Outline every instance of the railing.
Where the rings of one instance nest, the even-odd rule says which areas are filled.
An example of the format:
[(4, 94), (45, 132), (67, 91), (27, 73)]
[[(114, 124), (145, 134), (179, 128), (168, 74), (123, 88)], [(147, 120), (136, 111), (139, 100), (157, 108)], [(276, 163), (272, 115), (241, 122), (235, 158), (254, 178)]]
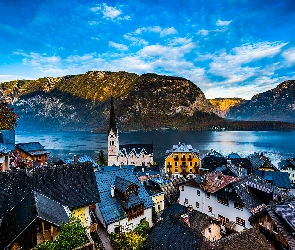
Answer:
[(178, 161), (179, 159), (179, 157), (174, 157), (174, 161)]
[(184, 155), (182, 158), (181, 156), (181, 161), (185, 161), (186, 159), (186, 157)]

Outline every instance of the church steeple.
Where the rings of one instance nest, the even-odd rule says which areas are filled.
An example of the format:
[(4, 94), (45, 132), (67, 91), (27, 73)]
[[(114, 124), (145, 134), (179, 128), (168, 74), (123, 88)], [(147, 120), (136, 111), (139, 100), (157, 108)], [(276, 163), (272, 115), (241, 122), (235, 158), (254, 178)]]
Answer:
[(109, 132), (112, 130), (115, 133), (117, 133), (116, 120), (114, 107), (113, 102), (113, 98), (111, 95), (111, 104), (110, 113), (110, 117)]
[(110, 119), (110, 125), (108, 133), (108, 165), (110, 166), (114, 164), (117, 165), (117, 157), (119, 149), (119, 137), (117, 128), (116, 124), (116, 120), (114, 107), (113, 102), (113, 97), (111, 97)]

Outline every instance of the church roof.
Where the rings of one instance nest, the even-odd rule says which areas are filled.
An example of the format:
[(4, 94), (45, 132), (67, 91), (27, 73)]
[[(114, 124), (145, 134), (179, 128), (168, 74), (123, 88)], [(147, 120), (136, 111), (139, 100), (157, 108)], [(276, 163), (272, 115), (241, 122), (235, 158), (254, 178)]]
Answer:
[(119, 150), (118, 155), (120, 155), (122, 151), (122, 154), (123, 152), (125, 156), (129, 157), (129, 155), (133, 152), (136, 156), (137, 157), (144, 151), (146, 155), (152, 155), (153, 153), (153, 144), (126, 144), (124, 145), (119, 145)]

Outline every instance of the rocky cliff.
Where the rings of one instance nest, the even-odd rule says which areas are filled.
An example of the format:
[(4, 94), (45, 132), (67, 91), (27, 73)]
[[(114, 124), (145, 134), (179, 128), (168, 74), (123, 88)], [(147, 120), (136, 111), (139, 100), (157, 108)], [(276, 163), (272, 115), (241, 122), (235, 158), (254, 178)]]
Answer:
[(225, 117), (231, 119), (237, 120), (258, 121), (276, 121), (295, 122), (295, 80), (289, 80), (281, 83), (275, 88), (265, 92), (256, 95), (251, 98), (251, 100), (241, 102), (241, 103), (230, 108)]
[(209, 99), (209, 101), (213, 106), (215, 109), (214, 113), (215, 112), (218, 115), (222, 117), (226, 117), (231, 108), (240, 104), (245, 101), (244, 99), (240, 98), (217, 98), (215, 99)]

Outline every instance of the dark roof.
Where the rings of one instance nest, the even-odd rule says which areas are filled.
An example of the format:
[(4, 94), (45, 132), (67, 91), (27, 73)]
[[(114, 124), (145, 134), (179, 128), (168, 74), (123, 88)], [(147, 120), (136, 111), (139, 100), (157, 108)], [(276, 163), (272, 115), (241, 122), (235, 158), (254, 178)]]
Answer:
[(293, 232), (294, 234), (294, 211), (295, 203), (293, 198), (292, 200), (276, 205), (273, 207), (268, 207), (267, 210), (268, 213), (283, 236), (289, 245), (291, 249), (295, 249), (295, 244), (294, 237)]
[(39, 192), (59, 202), (64, 205), (67, 205), (70, 209), (84, 206), (97, 203), (99, 200), (99, 194), (97, 191), (97, 187), (95, 177), (93, 170), (92, 165), (87, 163), (78, 163), (80, 164), (66, 165), (54, 167), (35, 168), (35, 189)]
[(48, 154), (50, 153), (44, 149), (44, 145), (43, 147), (39, 142), (31, 142), (27, 143), (19, 143), (15, 145), (16, 148), (30, 155), (30, 156), (34, 156)]
[[(261, 209), (265, 208), (265, 203), (269, 203), (270, 200), (273, 200), (274, 192), (275, 187), (271, 184), (267, 182), (259, 177), (255, 175), (251, 174), (240, 180), (233, 183), (232, 184), (234, 190), (241, 200), (247, 209), (249, 209), (252, 214), (253, 214), (260, 211)], [(260, 197), (258, 198), (257, 194), (260, 194)], [(262, 199), (266, 199), (263, 202)]]
[(123, 151), (126, 156), (129, 156), (130, 153), (133, 152), (136, 154), (134, 155), (139, 155), (143, 150), (147, 155), (151, 154), (152, 156), (153, 152), (153, 144), (126, 144), (124, 145), (119, 145), (119, 151)]
[(213, 222), (212, 217), (206, 214), (196, 210), (194, 210), (188, 212), (188, 215), (190, 226), (193, 229), (197, 232), (200, 233), (205, 229), (210, 226)]
[[(101, 212), (105, 223), (108, 225), (121, 219), (125, 218), (124, 212), (122, 208), (122, 202), (116, 195), (113, 199), (111, 196), (111, 186), (114, 185), (116, 180), (118, 180), (117, 175), (121, 179), (125, 179), (128, 183), (133, 183), (139, 187), (138, 191), (138, 195), (139, 199), (143, 202), (145, 209), (152, 207), (154, 204), (152, 200), (147, 192), (144, 187), (137, 178), (130, 170), (126, 169), (118, 169), (114, 171), (99, 171), (95, 172), (95, 175), (98, 188), (98, 191), (100, 195), (100, 202), (97, 204)], [(131, 200), (136, 202), (139, 200)]]
[(147, 242), (146, 249), (149, 250), (192, 250), (205, 249), (203, 246), (204, 238), (199, 234), (195, 232), (184, 222), (181, 219), (171, 215), (165, 218), (165, 219), (160, 221), (156, 224), (147, 238)]
[(226, 167), (227, 163), (227, 159), (225, 157), (214, 154), (207, 154), (202, 160), (202, 166), (201, 164), (202, 169), (208, 169), (210, 172), (215, 170), (216, 168), (221, 167), (225, 165)]
[(291, 185), (289, 177), (289, 175), (287, 172), (273, 171), (255, 170), (254, 172), (257, 176), (261, 177), (266, 180), (273, 183), (276, 186), (280, 188), (291, 189)]
[(226, 157), (229, 159), (240, 159), (241, 157), (236, 153), (233, 152), (231, 153)]
[(0, 235), (1, 249), (2, 249), (9, 245), (24, 231), (25, 231), (28, 226), (38, 218), (59, 227), (63, 223), (69, 222), (69, 214), (68, 216), (69, 209), (55, 201), (47, 197), (36, 192), (32, 191), (22, 200), (10, 211), (5, 215), (2, 221), (0, 231)]
[(92, 166), (89, 164), (76, 164), (74, 165), (67, 165), (52, 167), (39, 167), (31, 171), (27, 171), (23, 170), (0, 172), (0, 219), (10, 210), (33, 189), (42, 194), (70, 208), (75, 208), (97, 203), (99, 200), (95, 178)]
[(251, 250), (271, 250), (272, 248), (270, 244), (271, 243), (268, 243), (263, 234), (259, 232), (259, 230), (255, 228), (251, 228), (246, 230), (239, 233), (232, 234), (226, 237), (224, 237), (219, 240), (212, 243), (211, 244), (211, 249), (218, 250), (246, 250), (244, 249)]
[(128, 197), (125, 202), (122, 202), (122, 203), (124, 207), (124, 208), (129, 209), (133, 207), (135, 207), (141, 204), (143, 204), (143, 199), (142, 199), (137, 195), (133, 193), (130, 193)]
[(116, 189), (117, 191), (118, 189), (121, 193), (125, 193), (126, 189), (132, 184), (137, 185), (132, 182), (126, 179), (119, 177), (121, 176), (117, 176), (116, 175), (114, 184)]
[(167, 217), (171, 215), (180, 215), (188, 212), (188, 211), (187, 207), (182, 205), (178, 203), (172, 203), (172, 204), (168, 206), (168, 207), (164, 209), (161, 215), (161, 217), (165, 219)]
[(231, 158), (233, 159), (229, 159), (231, 160), (231, 164), (232, 164), (238, 167), (242, 167), (242, 168), (246, 169), (248, 174), (252, 173), (253, 169), (253, 167), (251, 161), (247, 158)]

